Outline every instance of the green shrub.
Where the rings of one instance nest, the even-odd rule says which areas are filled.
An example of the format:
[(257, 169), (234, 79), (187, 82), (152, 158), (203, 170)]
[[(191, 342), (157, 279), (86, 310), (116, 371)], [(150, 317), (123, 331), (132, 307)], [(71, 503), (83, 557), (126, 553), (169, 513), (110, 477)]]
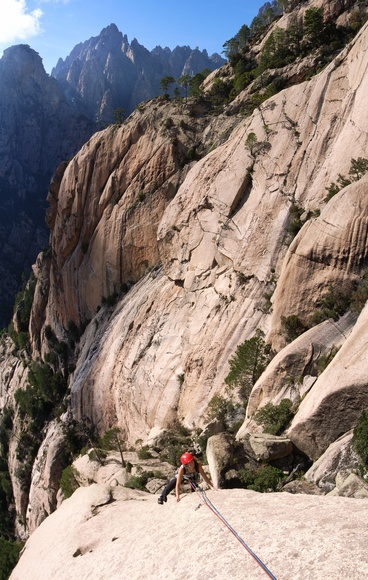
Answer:
[(331, 319), (336, 320), (348, 311), (351, 305), (353, 293), (353, 285), (350, 281), (346, 280), (337, 287), (330, 285), (326, 294), (322, 297), (318, 306), (310, 321), (310, 326), (313, 326), (325, 320)]
[(355, 289), (352, 293), (351, 298), (351, 307), (355, 312), (360, 313), (366, 303), (368, 299), (368, 271), (364, 271), (361, 273), (361, 277)]
[(110, 307), (114, 306), (117, 302), (119, 298), (119, 294), (116, 292), (106, 297), (102, 296), (101, 301), (102, 305), (109, 307)]
[(268, 465), (264, 465), (255, 473), (254, 483), (247, 488), (259, 492), (276, 491), (279, 484), (284, 478), (283, 471), (275, 467)]
[(249, 467), (245, 466), (237, 472), (237, 474), (244, 487), (247, 488), (252, 485), (253, 485), (255, 476), (255, 472)]
[(303, 324), (297, 315), (293, 315), (286, 317), (281, 315), (281, 331), (285, 338), (290, 342), (294, 340), (299, 336), (304, 333), (307, 329), (306, 325)]
[(238, 476), (245, 488), (263, 493), (270, 491), (276, 491), (279, 484), (285, 477), (281, 469), (268, 465), (264, 465), (254, 472), (252, 469), (246, 466), (238, 471)]
[(274, 405), (270, 402), (255, 412), (253, 418), (259, 424), (263, 425), (264, 432), (274, 435), (281, 435), (291, 420), (294, 414), (292, 411), (292, 401), (289, 399), (282, 399), (278, 405)]
[(208, 412), (206, 417), (206, 421), (209, 422), (216, 420), (222, 423), (227, 426), (234, 420), (237, 414), (239, 409), (239, 405), (235, 405), (233, 401), (229, 398), (226, 398), (220, 395), (214, 395), (209, 402), (208, 407)]
[(138, 458), (142, 460), (152, 458), (152, 454), (150, 452), (148, 447), (147, 446), (143, 446), (138, 452)]
[(17, 316), (21, 331), (28, 331), (28, 328), (33, 301), (36, 284), (36, 280), (34, 275), (32, 272), (28, 281), (24, 285), (21, 291), (16, 295), (15, 302), (14, 311), (17, 312)]
[(56, 374), (48, 364), (39, 364), (33, 361), (29, 367), (28, 378), (28, 384), (25, 389), (18, 389), (15, 393), (14, 397), (20, 410), (23, 414), (28, 416), (39, 425), (54, 415), (57, 407), (61, 402), (67, 390), (67, 380), (59, 370)]
[(7, 580), (17, 563), (19, 558), (19, 554), (23, 546), (21, 543), (8, 541), (4, 538), (0, 536), (0, 580)]
[(326, 189), (328, 193), (324, 200), (325, 204), (333, 197), (342, 189), (351, 183), (360, 179), (367, 173), (368, 169), (368, 159), (360, 157), (356, 159), (351, 159), (351, 165), (349, 171), (350, 179), (341, 174), (338, 174), (337, 184), (332, 182)]
[(365, 467), (368, 467), (368, 408), (362, 414), (359, 419), (357, 424), (354, 430), (353, 439), (353, 446), (361, 459)]
[(192, 446), (192, 441), (190, 431), (180, 423), (176, 422), (168, 429), (162, 433), (156, 441), (156, 451), (159, 451), (161, 461), (166, 461), (172, 465), (176, 465), (180, 464), (180, 456)]
[(0, 456), (0, 536), (4, 536), (11, 537), (13, 530), (13, 521), (14, 511), (11, 507), (14, 503), (13, 493), (11, 481), (8, 469), (7, 461)]
[(125, 483), (124, 487), (130, 488), (132, 489), (145, 490), (145, 487), (149, 480), (150, 479), (154, 478), (154, 472), (152, 471), (148, 471), (146, 472), (141, 473), (143, 474), (133, 476)]
[(338, 347), (333, 346), (328, 352), (320, 356), (317, 362), (317, 371), (318, 375), (322, 374), (322, 373), (327, 367), (333, 359), (337, 353), (339, 349)]
[(292, 204), (289, 211), (289, 222), (285, 230), (294, 238), (302, 227), (303, 223), (301, 220), (301, 217), (305, 210), (301, 207), (295, 204)]
[(73, 320), (70, 320), (67, 325), (68, 341), (72, 349), (75, 345), (75, 344), (79, 342), (81, 334), (80, 330), (76, 324)]
[(63, 493), (65, 498), (69, 498), (79, 486), (77, 479), (77, 475), (78, 473), (75, 467), (69, 464), (62, 472), (60, 480), (59, 485)]
[(157, 479), (166, 479), (166, 475), (160, 470), (154, 470), (153, 473), (153, 477)]
[(160, 455), (160, 461), (166, 461), (172, 465), (180, 465), (180, 458), (182, 454), (186, 451), (187, 447), (180, 443), (173, 443), (166, 447), (165, 449)]
[(90, 449), (88, 453), (88, 457), (91, 462), (97, 462), (101, 464), (102, 465), (104, 464), (104, 460), (105, 458), (106, 460), (107, 454), (104, 450), (100, 449), (99, 449), (95, 446), (94, 446)]

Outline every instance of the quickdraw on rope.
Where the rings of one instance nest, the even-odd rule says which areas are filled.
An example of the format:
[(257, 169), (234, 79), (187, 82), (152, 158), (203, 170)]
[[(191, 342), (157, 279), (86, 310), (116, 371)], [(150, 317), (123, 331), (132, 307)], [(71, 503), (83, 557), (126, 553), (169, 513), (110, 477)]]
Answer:
[[(267, 575), (273, 580), (277, 580), (276, 578), (259, 558), (244, 541), (232, 527), (215, 507), (207, 497), (204, 491), (203, 492), (191, 478), (187, 478), (193, 490), (198, 494), (202, 501), (222, 522), (236, 538), (240, 543), (256, 561)], [(199, 504), (196, 509), (198, 509), (201, 504)]]

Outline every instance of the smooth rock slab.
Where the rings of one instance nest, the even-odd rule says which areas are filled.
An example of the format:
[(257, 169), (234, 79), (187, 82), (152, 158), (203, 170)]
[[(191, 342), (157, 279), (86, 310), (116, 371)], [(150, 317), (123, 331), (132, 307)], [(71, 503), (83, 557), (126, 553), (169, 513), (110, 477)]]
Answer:
[[(157, 505), (157, 496), (120, 488), (110, 489), (106, 486), (94, 485), (89, 488), (81, 488), (55, 512), (40, 525), (27, 542), (21, 559), (11, 575), (10, 580), (137, 580), (167, 580), (177, 578), (188, 580), (263, 580), (267, 577), (261, 568), (218, 518), (204, 504), (198, 510), (199, 499), (196, 494), (185, 495), (178, 504), (171, 495), (164, 506)], [(368, 555), (367, 501), (337, 497), (325, 497), (284, 493), (264, 494), (238, 489), (207, 492), (207, 496), (245, 542), (279, 580), (360, 580), (367, 577)]]

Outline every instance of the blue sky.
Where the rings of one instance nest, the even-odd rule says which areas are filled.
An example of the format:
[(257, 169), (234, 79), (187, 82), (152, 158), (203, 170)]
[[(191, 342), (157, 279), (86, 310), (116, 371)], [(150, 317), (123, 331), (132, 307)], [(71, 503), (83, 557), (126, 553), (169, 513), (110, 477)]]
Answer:
[(207, 49), (210, 54), (217, 52), (221, 54), (224, 42), (234, 36), (243, 24), (250, 24), (266, 0), (211, 0), (187, 0), (180, 2), (175, 0), (0, 0), (0, 58), (5, 48), (18, 44), (28, 44), (40, 54), (47, 73), (55, 66), (59, 57), (65, 58), (77, 44), (99, 34), (102, 29), (114, 22), (121, 32), (127, 35), (130, 42), (135, 38), (149, 50), (158, 45), (172, 49), (177, 46), (188, 45), (194, 48)]

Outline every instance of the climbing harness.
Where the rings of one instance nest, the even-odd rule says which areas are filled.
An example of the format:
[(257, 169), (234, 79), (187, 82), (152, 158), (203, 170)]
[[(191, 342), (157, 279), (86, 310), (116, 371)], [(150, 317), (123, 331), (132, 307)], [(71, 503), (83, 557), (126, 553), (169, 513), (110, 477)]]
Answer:
[(194, 509), (198, 510), (201, 505), (205, 504), (222, 522), (236, 538), (240, 543), (256, 561), (267, 575), (273, 580), (277, 580), (276, 578), (259, 558), (244, 541), (226, 520), (222, 515), (211, 502), (207, 497), (204, 491), (199, 488), (197, 484), (193, 481), (189, 480), (193, 490), (198, 494), (201, 499), (201, 503)]

